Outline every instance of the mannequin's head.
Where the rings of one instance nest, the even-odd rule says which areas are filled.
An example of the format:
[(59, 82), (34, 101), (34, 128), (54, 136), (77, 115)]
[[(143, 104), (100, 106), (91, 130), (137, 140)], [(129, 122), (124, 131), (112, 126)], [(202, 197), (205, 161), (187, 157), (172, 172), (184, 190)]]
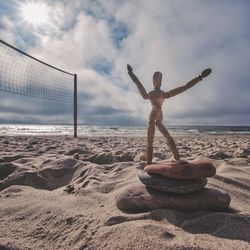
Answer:
[(162, 80), (162, 73), (157, 71), (157, 72), (154, 73), (153, 78), (153, 84), (155, 89), (160, 89)]

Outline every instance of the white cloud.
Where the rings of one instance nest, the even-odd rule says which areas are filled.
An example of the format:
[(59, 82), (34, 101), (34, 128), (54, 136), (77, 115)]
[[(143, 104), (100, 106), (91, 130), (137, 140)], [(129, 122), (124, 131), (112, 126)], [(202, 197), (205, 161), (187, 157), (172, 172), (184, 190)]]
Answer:
[(14, 42), (14, 37), (15, 35), (13, 31), (14, 29), (14, 25), (13, 21), (7, 16), (5, 15), (1, 17), (0, 22), (0, 28), (1, 26), (0, 33), (0, 38), (13, 44)]
[[(109, 115), (102, 116), (100, 122), (114, 121), (112, 110), (121, 110), (120, 116), (137, 117), (146, 120), (150, 106), (146, 101), (142, 100), (136, 88), (127, 75), (126, 64), (130, 63), (148, 91), (152, 89), (152, 75), (157, 69), (163, 73), (163, 83), (162, 88), (168, 90), (186, 82), (197, 75), (206, 67), (212, 67), (213, 71), (212, 75), (187, 92), (177, 97), (167, 100), (164, 107), (166, 120), (172, 123), (204, 124), (208, 123), (227, 124), (245, 124), (250, 122), (248, 106), (249, 102), (249, 84), (248, 67), (250, 62), (249, 49), (249, 42), (247, 2), (243, 1), (165, 1), (161, 0), (135, 1), (61, 1), (49, 2), (55, 14), (52, 20), (53, 29), (39, 37), (38, 42), (35, 47), (30, 49), (30, 53), (50, 63), (74, 73), (78, 73), (79, 91), (79, 97), (82, 93), (86, 98), (79, 99), (79, 113), (84, 115), (86, 110), (92, 110), (92, 115), (80, 118), (84, 122), (92, 122), (85, 119), (99, 120), (94, 111), (106, 106), (112, 108)], [(127, 25), (127, 33), (118, 48), (114, 41), (111, 21)], [(112, 66), (110, 74), (101, 74), (91, 67), (91, 61), (103, 58)], [(3, 33), (7, 35), (12, 34), (13, 27), (7, 23)], [(223, 112), (219, 118), (219, 111)]]

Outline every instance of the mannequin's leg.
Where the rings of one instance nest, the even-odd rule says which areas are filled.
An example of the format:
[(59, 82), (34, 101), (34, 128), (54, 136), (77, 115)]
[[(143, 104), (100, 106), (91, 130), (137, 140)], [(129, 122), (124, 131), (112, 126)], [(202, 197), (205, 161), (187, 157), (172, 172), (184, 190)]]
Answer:
[(157, 121), (156, 124), (159, 130), (162, 134), (167, 140), (168, 147), (169, 147), (174, 156), (175, 160), (179, 160), (180, 158), (180, 156), (177, 148), (173, 138), (172, 137), (161, 121)]
[(155, 131), (155, 122), (154, 120), (150, 120), (148, 124), (147, 139), (147, 163), (148, 165), (152, 163), (153, 153), (153, 143)]

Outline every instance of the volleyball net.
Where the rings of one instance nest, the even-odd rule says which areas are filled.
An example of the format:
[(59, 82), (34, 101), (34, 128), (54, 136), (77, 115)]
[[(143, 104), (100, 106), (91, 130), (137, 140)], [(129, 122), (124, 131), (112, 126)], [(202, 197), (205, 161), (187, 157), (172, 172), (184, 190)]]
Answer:
[(0, 91), (7, 92), (24, 96), (50, 100), (52, 101), (72, 104), (73, 111), (74, 137), (77, 137), (77, 75), (63, 70), (42, 61), (36, 58), (1, 40), (0, 41)]

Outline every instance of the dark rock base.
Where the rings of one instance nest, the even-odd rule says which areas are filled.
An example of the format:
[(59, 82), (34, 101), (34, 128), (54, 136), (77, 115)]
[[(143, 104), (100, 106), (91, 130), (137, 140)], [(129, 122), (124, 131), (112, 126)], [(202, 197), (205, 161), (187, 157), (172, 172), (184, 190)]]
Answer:
[(164, 208), (173, 209), (184, 211), (197, 211), (201, 210), (216, 211), (227, 211), (231, 200), (230, 195), (222, 190), (218, 189), (208, 188), (204, 188), (196, 193), (184, 194), (175, 194), (159, 191), (149, 188), (144, 185), (140, 183), (141, 184), (132, 184), (126, 188), (116, 196), (116, 204), (118, 208), (124, 212), (131, 213), (137, 213), (151, 211), (151, 210)]

